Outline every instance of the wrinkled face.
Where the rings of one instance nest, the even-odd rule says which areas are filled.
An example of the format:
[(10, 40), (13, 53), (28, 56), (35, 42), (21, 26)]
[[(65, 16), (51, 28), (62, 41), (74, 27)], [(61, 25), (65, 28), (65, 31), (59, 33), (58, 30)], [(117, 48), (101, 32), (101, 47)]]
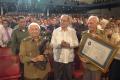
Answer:
[(69, 17), (67, 16), (62, 16), (60, 20), (60, 26), (63, 28), (68, 27), (70, 23)]
[(40, 30), (38, 26), (36, 25), (31, 25), (28, 31), (29, 31), (30, 37), (31, 35), (34, 39), (34, 37), (39, 37), (40, 33)]
[(97, 27), (97, 23), (98, 25), (97, 19), (93, 17), (94, 18), (89, 19), (87, 23), (89, 30), (95, 30)]

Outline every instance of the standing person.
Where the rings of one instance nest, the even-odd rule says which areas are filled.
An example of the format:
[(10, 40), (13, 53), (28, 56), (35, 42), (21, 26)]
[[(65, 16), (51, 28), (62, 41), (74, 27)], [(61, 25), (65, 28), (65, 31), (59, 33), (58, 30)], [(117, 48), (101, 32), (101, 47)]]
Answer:
[(70, 16), (66, 15), (62, 15), (60, 18), (60, 27), (59, 27), (53, 31), (51, 42), (51, 44), (53, 48), (54, 64), (54, 74), (55, 80), (63, 80), (61, 79), (64, 74), (64, 77), (62, 78), (67, 78), (67, 80), (73, 80), (72, 77), (72, 65), (74, 58), (74, 48), (78, 46), (78, 40), (76, 35), (76, 31), (72, 28), (70, 22), (71, 24), (71, 20)]
[[(96, 67), (92, 64), (85, 58), (81, 56), (80, 57), (80, 58), (83, 63), (84, 69), (85, 67), (85, 72), (83, 78), (83, 80), (101, 80), (101, 76), (102, 72)], [(99, 18), (96, 16), (90, 16), (88, 19), (87, 23), (88, 27), (89, 30), (85, 31), (83, 31), (82, 35), (83, 38), (88, 32), (90, 34), (94, 37), (101, 38), (102, 40), (104, 36), (103, 33), (99, 33), (101, 32), (97, 30), (97, 26), (99, 21)], [(81, 41), (84, 41), (84, 37), (83, 39), (82, 37)], [(81, 48), (81, 44), (80, 42), (80, 46)]]
[[(28, 36), (28, 32), (26, 27), (25, 24), (26, 26), (25, 19), (24, 17), (19, 17), (18, 20), (18, 24), (14, 30), (13, 31), (11, 38), (11, 49), (14, 55), (15, 54), (17, 56), (18, 56), (20, 47), (21, 40)], [(23, 74), (24, 74), (23, 71), (24, 67), (23, 69), (23, 65), (20, 61), (20, 66), (21, 76), (21, 80), (24, 80), (23, 77), (24, 79)]]
[(12, 29), (11, 27), (10, 29), (9, 22), (7, 20), (3, 20), (3, 28), (0, 29), (0, 46), (3, 47), (10, 47), (11, 39), (11, 35), (13, 30)]
[(12, 39), (11, 40), (11, 44), (12, 52), (16, 55), (20, 54), (19, 53), (19, 49), (22, 38), (23, 39), (28, 36), (28, 32), (26, 26), (25, 18), (23, 17), (19, 17), (18, 20), (18, 24), (15, 29), (14, 29), (11, 37)]
[(118, 51), (117, 51), (113, 60), (110, 66), (109, 71), (109, 80), (120, 80), (120, 68), (119, 70), (120, 66), (120, 32), (117, 25), (114, 23), (110, 24), (112, 23), (109, 23), (109, 27), (111, 24), (114, 29), (113, 32), (111, 36), (111, 42), (118, 47)]
[(44, 48), (44, 50), (40, 49), (42, 50), (39, 49), (40, 44), (42, 49), (44, 47), (42, 46), (46, 46), (47, 47), (48, 45), (47, 44), (43, 44), (44, 39), (42, 39), (42, 37), (40, 35), (40, 26), (36, 23), (31, 23), (28, 27), (28, 31), (30, 35), (31, 36), (29, 36), (23, 40), (22, 41), (20, 47), (20, 52), (19, 56), (20, 54), (20, 59), (21, 61), (24, 65), (24, 74), (25, 80), (47, 80), (47, 76), (49, 71), (50, 71), (50, 66), (48, 62), (47, 62), (45, 66), (42, 67), (43, 64), (44, 66), (44, 63), (38, 63), (39, 61), (43, 62), (42, 61), (46, 60), (44, 53), (45, 49), (47, 48)]

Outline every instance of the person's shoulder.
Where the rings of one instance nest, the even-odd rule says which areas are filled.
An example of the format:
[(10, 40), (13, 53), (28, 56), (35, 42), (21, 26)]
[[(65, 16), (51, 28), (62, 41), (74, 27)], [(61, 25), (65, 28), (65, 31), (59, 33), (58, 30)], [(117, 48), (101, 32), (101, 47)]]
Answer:
[(68, 27), (68, 30), (76, 32), (76, 30), (72, 27)]
[(19, 29), (18, 28), (14, 28), (13, 30), (12, 28), (12, 34), (13, 34), (15, 35), (19, 33)]
[(54, 28), (53, 32), (57, 32), (61, 30), (61, 27), (59, 27), (55, 29)]
[(19, 28), (19, 25), (15, 25), (15, 27), (13, 29), (15, 30)]
[(8, 30), (14, 30), (10, 27), (8, 27)]
[(25, 38), (21, 41), (24, 42), (29, 42), (32, 38), (29, 36)]
[(62, 28), (60, 27), (57, 28), (53, 30), (60, 30)]
[(13, 32), (18, 32), (19, 28), (17, 27), (16, 26), (13, 30)]

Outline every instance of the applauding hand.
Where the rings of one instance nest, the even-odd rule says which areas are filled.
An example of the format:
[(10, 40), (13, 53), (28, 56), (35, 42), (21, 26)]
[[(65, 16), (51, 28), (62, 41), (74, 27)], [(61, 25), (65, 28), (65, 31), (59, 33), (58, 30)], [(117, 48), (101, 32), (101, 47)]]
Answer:
[(68, 42), (62, 41), (61, 43), (61, 47), (66, 48), (70, 48), (70, 44)]

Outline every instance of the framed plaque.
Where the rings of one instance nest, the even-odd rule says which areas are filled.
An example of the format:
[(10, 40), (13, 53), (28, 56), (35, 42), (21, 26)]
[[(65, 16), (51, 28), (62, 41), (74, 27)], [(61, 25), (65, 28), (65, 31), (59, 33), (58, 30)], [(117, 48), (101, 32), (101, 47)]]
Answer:
[(81, 56), (86, 58), (86, 59), (97, 67), (103, 72), (105, 73), (108, 69), (109, 65), (110, 65), (116, 52), (117, 52), (118, 48), (114, 46), (108, 42), (104, 41), (103, 39), (92, 37), (92, 35), (88, 34), (84, 36), (83, 35), (82, 39), (85, 39), (81, 41), (80, 46), (80, 54)]

